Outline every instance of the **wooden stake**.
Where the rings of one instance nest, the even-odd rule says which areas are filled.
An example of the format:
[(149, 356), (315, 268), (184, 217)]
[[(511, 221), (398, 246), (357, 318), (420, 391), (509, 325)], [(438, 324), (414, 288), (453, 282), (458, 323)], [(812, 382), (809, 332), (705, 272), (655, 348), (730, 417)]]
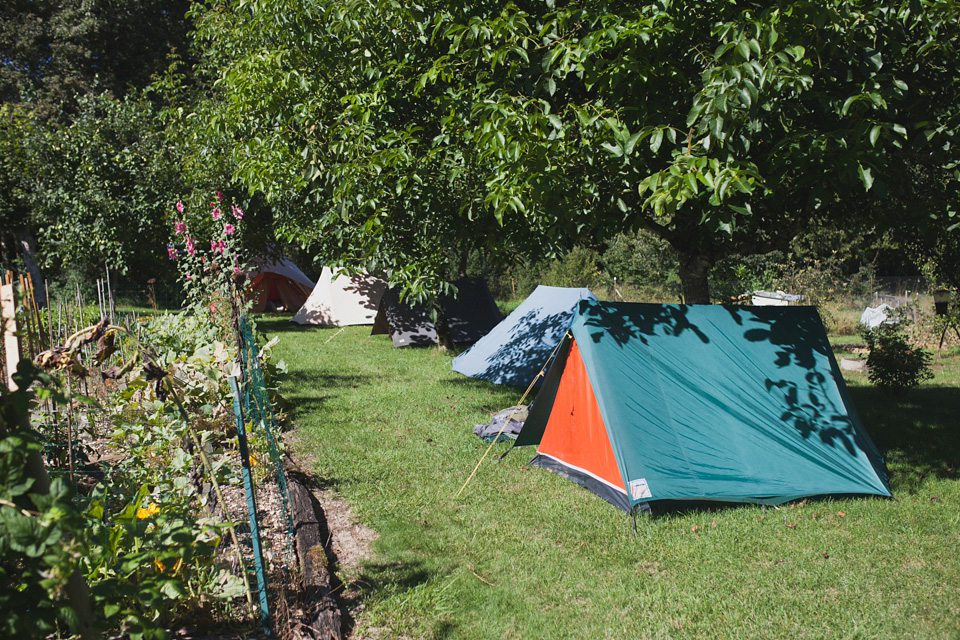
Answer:
[(5, 367), (8, 388), (12, 391), (18, 389), (12, 377), (21, 358), (20, 344), (17, 338), (16, 309), (14, 286), (10, 272), (6, 272), (8, 284), (0, 285), (0, 307), (2, 307), (3, 333), (5, 356)]

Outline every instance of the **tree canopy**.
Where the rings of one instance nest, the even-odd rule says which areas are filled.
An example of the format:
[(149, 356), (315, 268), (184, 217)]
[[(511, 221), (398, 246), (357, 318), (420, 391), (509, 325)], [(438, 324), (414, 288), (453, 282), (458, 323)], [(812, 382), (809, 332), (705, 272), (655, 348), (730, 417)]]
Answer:
[(167, 235), (165, 211), (184, 189), (176, 148), (168, 143), (160, 117), (157, 95), (144, 91), (169, 66), (168, 56), (187, 53), (187, 0), (134, 0), (120, 3), (109, 0), (10, 0), (0, 10), (0, 214), (6, 259), (36, 242), (38, 262), (57, 269), (70, 264), (101, 267), (106, 262), (116, 273), (151, 266), (146, 272), (155, 275)]
[[(309, 3), (274, 0), (243, 0), (230, 4), (212, 2), (197, 16), (208, 63), (217, 70), (216, 103), (206, 124), (231, 139), (239, 176), (248, 187), (291, 205), (279, 217), (286, 234), (317, 243), (326, 258), (379, 264), (410, 280), (437, 280), (442, 256), (449, 248), (469, 245), (542, 254), (584, 238), (609, 236), (622, 229), (645, 228), (667, 240), (679, 253), (686, 300), (707, 302), (706, 271), (720, 257), (782, 248), (810, 219), (840, 221), (952, 215), (957, 202), (958, 5), (950, 1), (775, 3), (487, 2), (405, 4), (389, 0), (319, 0)], [(917, 191), (917, 177), (937, 181), (941, 198), (934, 200)]]
[(28, 103), (43, 118), (59, 118), (73, 111), (78, 97), (102, 92), (120, 99), (129, 92), (144, 88), (155, 74), (165, 70), (170, 52), (186, 54), (188, 24), (184, 19), (190, 0), (6, 0), (0, 8), (0, 101), (8, 103)]

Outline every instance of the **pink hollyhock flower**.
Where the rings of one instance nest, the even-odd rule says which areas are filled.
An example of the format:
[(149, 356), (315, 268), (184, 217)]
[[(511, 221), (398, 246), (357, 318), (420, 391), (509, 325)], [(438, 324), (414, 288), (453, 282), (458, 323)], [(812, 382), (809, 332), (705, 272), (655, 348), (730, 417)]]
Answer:
[(241, 269), (237, 266), (234, 266), (233, 268), (233, 272), (234, 274), (238, 274), (241, 273)]
[(224, 233), (227, 235), (231, 235), (235, 232), (235, 228), (232, 224), (228, 223), (227, 222), (224, 226)]
[(186, 226), (185, 222), (175, 221), (175, 234), (178, 235), (186, 231)]
[(188, 272), (184, 274), (187, 281), (192, 281), (193, 279), (192, 274)]
[(196, 251), (196, 247), (194, 239), (188, 236), (187, 237), (187, 250), (189, 255), (195, 255)]
[(170, 246), (167, 247), (168, 255), (170, 260), (176, 260), (178, 256), (178, 254), (177, 249), (174, 248)]
[(223, 199), (222, 193), (218, 191), (217, 193), (216, 191), (216, 197), (218, 201), (222, 201)]
[(217, 310), (213, 302), (211, 302), (209, 306), (211, 313), (212, 314), (216, 314)]
[(238, 220), (242, 220), (244, 213), (243, 209), (235, 205), (231, 205), (233, 216)]
[(185, 208), (183, 203), (179, 200), (176, 205), (176, 208), (179, 213), (183, 213)]
[(222, 213), (220, 208), (214, 208), (213, 213), (212, 211), (212, 216), (214, 220), (218, 220), (222, 217)]

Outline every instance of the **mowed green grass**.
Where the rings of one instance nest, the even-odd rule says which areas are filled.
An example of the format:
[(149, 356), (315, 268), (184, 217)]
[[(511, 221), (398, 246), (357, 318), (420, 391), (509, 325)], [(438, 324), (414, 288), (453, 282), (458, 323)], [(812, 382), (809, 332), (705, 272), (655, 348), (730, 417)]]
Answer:
[(938, 379), (901, 399), (877, 392), (862, 375), (851, 377), (851, 391), (864, 423), (888, 460), (895, 498), (812, 501), (768, 509), (752, 506), (670, 512), (638, 519), (636, 535), (629, 516), (573, 483), (541, 469), (526, 467), (533, 450), (515, 450), (500, 463), (495, 458), (509, 446), (498, 443), (459, 498), (456, 494), (488, 446), (471, 433), (474, 424), (487, 422), (492, 413), (518, 402), (523, 391), (464, 378), (449, 368), (453, 356), (434, 349), (395, 349), (387, 336), (369, 336), (369, 327), (298, 328), (284, 317), (259, 320), (268, 337), (281, 337), (275, 352), (289, 364), (290, 378), (283, 386), (293, 424), (297, 455), (310, 460), (317, 479), (346, 499), (359, 519), (378, 533), (373, 555), (356, 575), (342, 576), (363, 588), (364, 609), (353, 623), (357, 638), (959, 638), (960, 634), (960, 402), (957, 354), (938, 362)]

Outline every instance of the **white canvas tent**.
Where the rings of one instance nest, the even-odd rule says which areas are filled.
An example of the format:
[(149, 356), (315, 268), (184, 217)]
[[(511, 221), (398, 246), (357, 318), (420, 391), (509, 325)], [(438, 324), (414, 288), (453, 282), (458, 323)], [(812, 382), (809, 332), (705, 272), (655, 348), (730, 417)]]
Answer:
[(249, 281), (248, 292), (254, 303), (253, 312), (292, 310), (301, 307), (314, 287), (314, 283), (294, 263), (282, 256), (279, 260), (255, 260), (248, 271)]
[(380, 301), (387, 287), (386, 281), (381, 278), (364, 273), (351, 275), (341, 274), (334, 276), (333, 271), (330, 267), (324, 267), (316, 286), (299, 310), (291, 320), (292, 323), (303, 325), (329, 325), (338, 326), (361, 325), (373, 325)]

